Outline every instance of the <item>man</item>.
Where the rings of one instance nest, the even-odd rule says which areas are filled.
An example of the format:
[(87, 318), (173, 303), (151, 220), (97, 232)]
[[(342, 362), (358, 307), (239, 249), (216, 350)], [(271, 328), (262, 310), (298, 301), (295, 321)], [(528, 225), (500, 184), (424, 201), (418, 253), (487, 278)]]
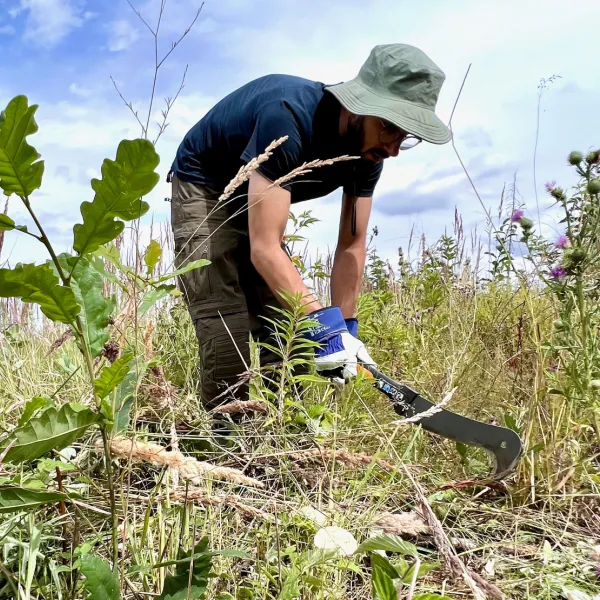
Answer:
[[(204, 257), (212, 263), (185, 275), (179, 280), (199, 339), (202, 402), (209, 409), (233, 397), (244, 398), (248, 387), (240, 378), (250, 364), (249, 334), (261, 341), (268, 339), (267, 323), (262, 317), (272, 318), (278, 316), (271, 306), (282, 306), (280, 292), (302, 296), (303, 311), (320, 324), (306, 336), (320, 344), (314, 360), (318, 371), (342, 370), (345, 378), (355, 375), (357, 362), (373, 362), (357, 335), (356, 306), (366, 258), (366, 240), (373, 193), (381, 173), (384, 160), (423, 141), (442, 145), (450, 140), (451, 134), (434, 112), (445, 75), (422, 51), (407, 44), (376, 45), (355, 79), (335, 86), (286, 75), (269, 75), (246, 84), (220, 101), (185, 135), (172, 166), (172, 221), (177, 265)], [(311, 294), (281, 244), (291, 204), (324, 196), (339, 188), (343, 189), (337, 248), (331, 278), (331, 307), (325, 307)], [(272, 141), (289, 136), (251, 175), (247, 184), (234, 193), (234, 201), (218, 202), (221, 193), (243, 164), (260, 155)], [(281, 186), (272, 183), (307, 161), (339, 157), (345, 154), (359, 158), (320, 167)]]

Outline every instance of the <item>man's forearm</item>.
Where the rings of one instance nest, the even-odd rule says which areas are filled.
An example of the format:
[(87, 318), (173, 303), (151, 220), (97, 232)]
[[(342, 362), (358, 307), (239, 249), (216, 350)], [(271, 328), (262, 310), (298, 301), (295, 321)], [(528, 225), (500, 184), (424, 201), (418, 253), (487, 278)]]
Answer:
[(331, 276), (331, 301), (332, 305), (340, 306), (344, 317), (347, 319), (355, 316), (356, 307), (366, 260), (366, 249), (364, 245), (357, 245), (347, 248), (342, 248), (338, 247), (335, 254), (334, 263)]
[(284, 302), (277, 292), (284, 292), (292, 296), (300, 294), (302, 298), (301, 302), (307, 314), (322, 307), (305, 285), (301, 276), (285, 251), (281, 247), (257, 249), (252, 252), (252, 262), (256, 269), (279, 300)]

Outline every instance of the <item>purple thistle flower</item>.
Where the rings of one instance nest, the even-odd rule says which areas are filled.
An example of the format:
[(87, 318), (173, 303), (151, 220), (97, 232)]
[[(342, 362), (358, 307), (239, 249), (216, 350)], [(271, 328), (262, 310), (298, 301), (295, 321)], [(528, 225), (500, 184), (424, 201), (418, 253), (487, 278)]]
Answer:
[(567, 270), (562, 266), (558, 265), (560, 266), (554, 266), (551, 270), (551, 274), (554, 279), (561, 280), (565, 278), (568, 274)]
[(545, 188), (547, 192), (552, 192), (556, 186), (556, 181), (550, 181), (545, 184)]
[(556, 248), (562, 249), (566, 248), (569, 244), (569, 238), (565, 235), (564, 234), (559, 236), (555, 244)]
[(524, 209), (519, 209), (514, 211), (511, 217), (511, 221), (514, 222), (518, 222), (524, 217), (525, 213)]

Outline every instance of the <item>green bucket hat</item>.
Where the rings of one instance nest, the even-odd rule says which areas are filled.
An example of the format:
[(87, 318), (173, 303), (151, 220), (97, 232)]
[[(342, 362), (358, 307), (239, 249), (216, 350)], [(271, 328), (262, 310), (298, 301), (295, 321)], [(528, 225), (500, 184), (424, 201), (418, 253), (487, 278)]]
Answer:
[(346, 109), (355, 114), (374, 116), (387, 120), (407, 132), (425, 141), (436, 144), (444, 144), (451, 140), (451, 131), (434, 113), (439, 94), (445, 78), (444, 72), (423, 52), (417, 48), (406, 44), (388, 44), (375, 46), (357, 76), (352, 80), (325, 88), (333, 94)]

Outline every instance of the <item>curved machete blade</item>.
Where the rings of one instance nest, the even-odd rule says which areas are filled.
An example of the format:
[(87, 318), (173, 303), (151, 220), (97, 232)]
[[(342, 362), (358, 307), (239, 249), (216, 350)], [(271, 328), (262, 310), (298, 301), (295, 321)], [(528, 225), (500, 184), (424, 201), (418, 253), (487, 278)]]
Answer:
[[(495, 459), (496, 466), (494, 478), (500, 479), (510, 473), (517, 464), (522, 453), (522, 442), (517, 433), (510, 429), (480, 422), (457, 414), (443, 408), (441, 411), (418, 422), (425, 429), (431, 432), (455, 441), (484, 448), (492, 454)], [(435, 405), (410, 388), (394, 380), (380, 372), (371, 365), (360, 365), (371, 374), (375, 381), (375, 386), (387, 396), (392, 401), (395, 412), (404, 417), (410, 417), (423, 412), (431, 408)]]

